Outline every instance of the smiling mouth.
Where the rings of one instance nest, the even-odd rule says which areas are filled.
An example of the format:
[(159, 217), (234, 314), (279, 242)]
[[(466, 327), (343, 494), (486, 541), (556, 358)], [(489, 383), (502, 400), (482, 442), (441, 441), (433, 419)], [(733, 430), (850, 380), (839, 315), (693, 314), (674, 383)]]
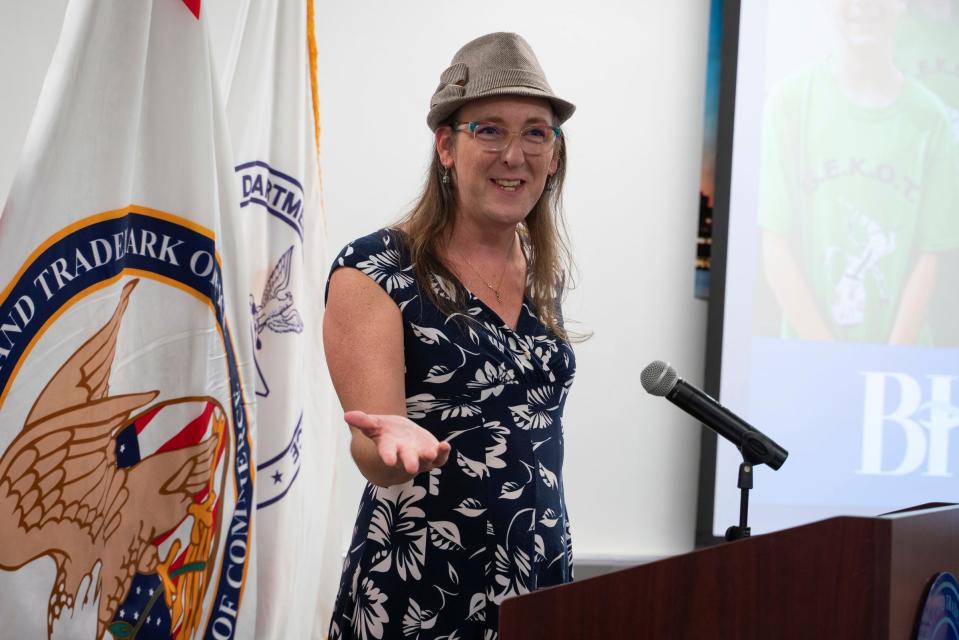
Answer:
[(862, 26), (866, 26), (880, 24), (884, 21), (885, 15), (879, 10), (860, 9), (846, 14), (845, 20), (848, 24)]
[(854, 16), (856, 17), (851, 17), (846, 20), (847, 24), (854, 26), (873, 26), (882, 24), (882, 19), (878, 16)]
[(501, 189), (510, 192), (516, 191), (525, 181), (519, 180), (490, 179), (495, 184)]

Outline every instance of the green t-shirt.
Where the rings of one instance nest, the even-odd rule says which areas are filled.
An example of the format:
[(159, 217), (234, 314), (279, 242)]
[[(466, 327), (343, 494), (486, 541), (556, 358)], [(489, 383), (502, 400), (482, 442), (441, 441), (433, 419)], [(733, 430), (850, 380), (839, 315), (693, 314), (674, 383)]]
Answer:
[(959, 118), (959, 18), (947, 21), (937, 20), (925, 17), (913, 9), (901, 19), (897, 29), (895, 45), (895, 63), (905, 73), (915, 78), (946, 102), (954, 119)]
[(837, 340), (885, 342), (889, 336), (904, 283), (918, 253), (941, 251), (959, 246), (959, 227), (956, 214), (959, 207), (959, 151), (941, 101), (916, 81), (907, 78), (899, 96), (888, 106), (877, 108), (860, 107), (843, 94), (828, 64), (820, 64), (780, 84), (767, 98), (763, 128), (759, 219), (760, 227), (789, 237), (821, 311)]

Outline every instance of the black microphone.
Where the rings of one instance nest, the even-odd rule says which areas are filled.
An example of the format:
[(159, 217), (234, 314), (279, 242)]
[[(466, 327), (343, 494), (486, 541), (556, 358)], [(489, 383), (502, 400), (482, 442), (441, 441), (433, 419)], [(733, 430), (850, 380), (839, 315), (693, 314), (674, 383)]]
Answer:
[(735, 445), (743, 454), (745, 460), (752, 464), (765, 464), (779, 470), (789, 453), (774, 441), (731, 412), (707, 394), (679, 378), (676, 370), (667, 363), (657, 360), (647, 365), (641, 374), (641, 383), (645, 390), (652, 395), (662, 396)]

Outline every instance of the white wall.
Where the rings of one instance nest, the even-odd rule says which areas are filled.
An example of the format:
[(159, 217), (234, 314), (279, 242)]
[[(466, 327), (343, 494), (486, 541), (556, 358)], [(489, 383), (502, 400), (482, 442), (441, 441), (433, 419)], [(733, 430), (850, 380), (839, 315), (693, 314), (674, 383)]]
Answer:
[[(396, 219), (418, 192), (429, 155), (431, 135), (424, 122), (430, 96), (455, 50), (471, 38), (495, 30), (519, 31), (533, 45), (554, 89), (579, 107), (565, 127), (568, 137), (567, 214), (581, 281), (566, 303), (566, 316), (596, 335), (577, 347), (578, 373), (567, 407), (566, 484), (577, 558), (659, 556), (692, 548), (698, 468), (699, 427), (670, 404), (642, 393), (638, 372), (652, 359), (669, 359), (687, 380), (702, 381), (706, 305), (692, 298), (708, 0), (665, 2), (650, 0), (585, 2), (532, 0), (522, 3), (492, 0), (480, 5), (453, 1), (317, 0), (317, 25), (321, 103), (321, 156), (331, 256), (343, 243)], [(5, 198), (60, 25), (66, 0), (0, 4), (0, 202)], [(344, 458), (344, 535), (348, 535), (359, 494), (359, 477)], [(219, 20), (232, 19), (232, 12), (219, 0), (208, 15)], [(220, 25), (213, 32), (218, 51), (229, 44)]]
[[(394, 2), (355, 0), (351, 2), (320, 2), (317, 9), (324, 184), (330, 237), (335, 248), (398, 217), (418, 192), (429, 156), (431, 135), (424, 122), (429, 99), (454, 52), (468, 40), (491, 30), (519, 31), (533, 45), (555, 91), (578, 105), (578, 111), (564, 127), (568, 134), (567, 216), (582, 279), (567, 301), (566, 314), (595, 336), (577, 348), (578, 372), (567, 407), (566, 485), (577, 557), (662, 555), (687, 550), (693, 545), (699, 429), (670, 404), (643, 393), (637, 375), (651, 359), (668, 359), (689, 379), (702, 379), (706, 306), (692, 297), (706, 49), (707, 1), (558, 2), (489, 0), (481, 5), (446, 1)], [(353, 513), (359, 492), (352, 489), (347, 513)]]

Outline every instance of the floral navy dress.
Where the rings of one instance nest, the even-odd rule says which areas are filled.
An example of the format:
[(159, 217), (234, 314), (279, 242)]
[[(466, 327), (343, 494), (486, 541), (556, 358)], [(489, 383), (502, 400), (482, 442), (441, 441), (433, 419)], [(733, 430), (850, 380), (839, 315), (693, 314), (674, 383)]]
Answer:
[[(468, 295), (466, 313), (446, 316), (418, 288), (400, 231), (382, 230), (352, 242), (341, 252), (332, 268), (355, 267), (379, 284), (401, 309), (403, 319), (408, 417), (451, 445), (450, 459), (444, 466), (387, 489), (368, 484), (362, 498), (331, 621), (330, 640), (345, 638), (400, 640), (496, 640), (498, 633), (498, 608), (503, 598), (571, 581), (572, 553), (561, 471), (563, 456), (562, 414), (576, 364), (570, 346), (547, 331), (526, 300), (514, 332), (473, 294)], [(449, 284), (434, 276), (432, 284), (438, 296), (450, 291)]]

